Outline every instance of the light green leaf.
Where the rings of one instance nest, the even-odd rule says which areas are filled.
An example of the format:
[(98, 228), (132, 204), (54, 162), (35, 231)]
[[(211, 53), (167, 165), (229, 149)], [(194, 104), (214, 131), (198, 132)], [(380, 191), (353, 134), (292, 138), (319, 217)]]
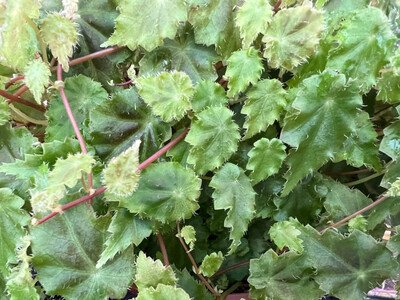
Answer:
[(139, 94), (147, 104), (151, 106), (154, 113), (160, 116), (164, 121), (169, 122), (182, 119), (185, 114), (191, 107), (190, 99), (194, 92), (190, 78), (184, 72), (175, 72), (171, 73), (163, 72), (160, 75), (136, 79), (139, 87)]
[(219, 269), (222, 264), (224, 257), (221, 251), (217, 253), (214, 252), (210, 254), (205, 256), (199, 268), (200, 272), (207, 277), (209, 277), (213, 275)]
[(191, 129), (185, 139), (192, 146), (187, 162), (194, 165), (196, 171), (200, 174), (204, 174), (209, 171), (219, 167), (237, 150), (237, 143), (240, 137), (238, 130), (238, 127), (232, 120), (233, 113), (225, 107), (211, 107), (197, 114), (197, 118), (193, 123), (192, 121)]
[(358, 87), (351, 81), (346, 82), (345, 76), (337, 73), (328, 69), (319, 75), (315, 75), (303, 81), (303, 86), (299, 91), (292, 105), (295, 111), (287, 115), (283, 129), (281, 133), (281, 140), (286, 143), (296, 148), (291, 150), (287, 160), (290, 169), (285, 176), (288, 180), (282, 193), (286, 195), (291, 191), (298, 182), (311, 172), (319, 168), (337, 153), (343, 150), (343, 144), (346, 140), (346, 137), (355, 132), (357, 126), (355, 117), (362, 103), (362, 99), (358, 92)]
[(296, 229), (292, 223), (288, 221), (276, 222), (270, 229), (269, 232), (271, 238), (278, 247), (282, 250), (286, 245), (290, 250), (294, 250), (299, 253), (303, 252), (302, 240), (298, 236), (302, 233), (297, 229)]
[(183, 289), (174, 287), (174, 286), (169, 285), (159, 284), (156, 289), (152, 288), (148, 288), (139, 293), (139, 296), (135, 299), (138, 300), (169, 300), (173, 299), (186, 300), (190, 300), (189, 296)]
[(3, 126), (10, 118), (10, 112), (8, 103), (3, 99), (0, 99), (0, 126)]
[(32, 93), (36, 102), (41, 105), (42, 99), (42, 94), (44, 93), (45, 89), (49, 83), (49, 78), (51, 74), (49, 66), (45, 64), (42, 60), (36, 60), (31, 61), (24, 69), (25, 81), (27, 86)]
[(209, 300), (213, 300), (215, 299), (205, 286), (204, 284), (200, 283), (194, 278), (190, 275), (189, 271), (185, 269), (181, 271), (175, 270), (176, 275), (178, 279), (178, 286), (183, 289), (186, 293), (188, 293), (192, 300), (193, 299)]
[(262, 61), (258, 54), (257, 50), (251, 47), (250, 49), (237, 51), (232, 53), (228, 60), (228, 64), (225, 76), (229, 78), (228, 85), (229, 90), (228, 93), (228, 97), (232, 97), (240, 92), (244, 92), (251, 82), (251, 84), (255, 84), (260, 76), (263, 69)]
[(32, 261), (34, 268), (37, 272), (37, 278), (43, 286), (47, 295), (59, 295), (67, 299), (94, 299), (121, 298), (125, 296), (127, 288), (131, 285), (134, 273), (133, 256), (132, 246), (128, 248), (120, 254), (116, 255), (113, 260), (108, 262), (100, 268), (96, 268), (96, 263), (99, 259), (103, 249), (107, 234), (107, 229), (111, 220), (109, 216), (96, 218), (92, 208), (87, 204), (83, 203), (70, 209), (62, 215), (58, 215), (42, 224), (31, 228), (33, 257)]
[(187, 11), (184, 0), (167, 0), (161, 2), (157, 0), (150, 0), (145, 2), (138, 0), (124, 0), (119, 2), (119, 6), (120, 14), (117, 18), (114, 32), (107, 42), (103, 43), (101, 46), (117, 45), (122, 46), (126, 45), (129, 49), (134, 50), (141, 45), (146, 51), (151, 51), (158, 46), (162, 45), (164, 38), (174, 39), (180, 21), (185, 22), (187, 18)]
[(387, 195), (390, 197), (400, 197), (400, 177), (398, 177), (391, 185), (386, 194)]
[(358, 230), (364, 232), (366, 232), (367, 228), (367, 220), (363, 217), (361, 215), (357, 215), (357, 216), (351, 219), (350, 220), (348, 224), (349, 228), (349, 232), (353, 232), (354, 230)]
[(30, 218), (28, 214), (20, 208), (25, 204), (24, 200), (17, 196), (9, 188), (0, 188), (0, 234), (2, 243), (0, 245), (0, 270), (4, 277), (8, 276), (10, 264), (16, 264), (18, 260), (15, 254), (16, 247), (21, 243), (21, 239), (25, 234), (24, 226), (26, 226)]
[(335, 69), (345, 74), (347, 78), (353, 78), (356, 82), (362, 92), (368, 91), (376, 82), (376, 78), (380, 69), (387, 63), (394, 47), (395, 41), (395, 37), (391, 30), (388, 20), (380, 8), (369, 7), (358, 11), (343, 22), (339, 31), (335, 36), (337, 46), (329, 51), (327, 68)]
[(25, 156), (25, 160), (21, 160), (17, 159), (12, 163), (3, 163), (0, 167), (0, 172), (4, 172), (6, 174), (11, 175), (15, 175), (15, 177), (19, 179), (28, 180), (33, 182), (33, 178), (35, 174), (38, 169), (43, 163), (42, 157), (40, 155), (26, 154)]
[(125, 197), (113, 198), (120, 202), (120, 206), (125, 207), (134, 213), (138, 213), (142, 216), (165, 223), (190, 218), (195, 211), (200, 207), (196, 201), (200, 194), (201, 181), (191, 169), (187, 169), (175, 162), (165, 162), (147, 167), (142, 173), (139, 180), (139, 187), (131, 196)]
[(150, 220), (142, 219), (130, 213), (126, 209), (120, 208), (114, 215), (108, 230), (111, 234), (107, 239), (105, 243), (105, 248), (101, 254), (100, 258), (97, 262), (96, 267), (99, 268), (112, 258), (118, 253), (123, 251), (133, 243), (136, 247), (146, 238), (150, 236), (152, 232), (151, 224)]
[(266, 79), (256, 83), (246, 94), (248, 98), (244, 103), (241, 113), (247, 115), (247, 117), (243, 127), (247, 129), (245, 134), (244, 139), (248, 139), (261, 131), (265, 131), (269, 126), (279, 119), (280, 114), (282, 113), (286, 105), (286, 91), (282, 88), (282, 84), (276, 79)]
[(400, 157), (400, 121), (397, 121), (385, 128), (383, 132), (384, 136), (380, 144), (380, 146), (379, 150), (384, 153), (391, 157), (394, 160), (398, 160)]
[(309, 263), (306, 262), (302, 255), (296, 253), (291, 251), (278, 256), (271, 248), (259, 258), (250, 260), (250, 275), (247, 281), (251, 284), (250, 296), (254, 299), (260, 300), (271, 299), (283, 300), (288, 299), (298, 299), (302, 300), (319, 299), (325, 294), (312, 279), (313, 271)]
[(191, 100), (193, 111), (197, 113), (206, 108), (211, 107), (218, 106), (222, 106), (228, 102), (224, 88), (220, 85), (214, 82), (207, 80), (199, 82), (196, 86), (194, 94)]
[(195, 41), (199, 44), (204, 44), (208, 46), (214, 44), (217, 52), (225, 58), (229, 57), (233, 51), (235, 51), (241, 47), (241, 43), (239, 30), (235, 25), (236, 13), (235, 8), (239, 1), (235, 0), (207, 0), (200, 4), (195, 9), (191, 9), (189, 13), (189, 22), (193, 25), (195, 34)]
[(48, 14), (43, 20), (40, 31), (43, 38), (46, 43), (48, 43), (53, 56), (57, 58), (59, 63), (63, 64), (63, 70), (68, 72), (69, 68), (69, 57), (71, 57), (73, 53), (73, 49), (78, 41), (78, 37), (77, 28), (76, 24), (67, 18), (62, 16), (57, 13), (52, 14)]
[[(108, 96), (107, 92), (102, 87), (100, 83), (94, 81), (90, 78), (82, 75), (66, 78), (65, 83), (65, 92), (67, 97), (73, 114), (79, 127), (85, 136), (88, 130), (87, 125), (88, 116), (90, 111), (100, 104), (105, 104)], [(66, 137), (75, 137), (75, 133), (71, 124), (60, 96), (58, 96), (50, 102), (50, 107), (46, 114), (49, 120), (49, 124), (46, 130), (46, 142), (50, 142), (55, 140), (59, 140), (63, 141)]]
[(96, 154), (105, 161), (109, 160), (131, 147), (134, 142), (139, 139), (142, 141), (139, 153), (139, 160), (143, 161), (159, 150), (160, 146), (171, 137), (171, 127), (167, 124), (162, 122), (160, 118), (153, 115), (150, 108), (142, 101), (135, 90), (131, 88), (113, 94), (111, 99), (91, 110), (89, 116), (90, 122), (89, 127), (93, 145), (96, 150)]
[(141, 251), (140, 251), (136, 261), (136, 273), (134, 282), (139, 290), (139, 295), (144, 290), (151, 287), (156, 289), (159, 284), (175, 286), (177, 279), (171, 267), (172, 266), (165, 267), (160, 260), (153, 261), (152, 257), (148, 257)]
[(117, 195), (126, 196), (130, 194), (136, 190), (138, 181), (139, 181), (140, 171), (138, 168), (139, 164), (139, 147), (142, 140), (136, 140), (134, 144), (129, 148), (125, 151), (117, 156), (111, 159), (107, 166), (103, 171), (104, 182), (107, 187), (108, 191)]
[(240, 240), (248, 228), (248, 224), (252, 219), (255, 213), (255, 193), (252, 187), (250, 179), (244, 174), (244, 171), (234, 164), (227, 163), (214, 175), (209, 185), (215, 189), (215, 190), (212, 196), (214, 200), (214, 208), (217, 210), (222, 209), (229, 210), (224, 222), (224, 226), (231, 229), (230, 238), (232, 241), (230, 248), (229, 255), (233, 253), (240, 244)]
[(259, 33), (266, 33), (268, 26), (272, 19), (273, 13), (273, 7), (269, 4), (267, 0), (247, 0), (239, 9), (236, 20), (236, 24), (240, 29), (240, 35), (242, 39), (243, 48), (248, 48), (257, 37)]
[(80, 153), (81, 150), (78, 139), (68, 137), (62, 140), (55, 140), (51, 142), (43, 143), (41, 144), (43, 152), (42, 159), (51, 166), (53, 166), (59, 157), (60, 158), (66, 157), (70, 154)]
[(307, 61), (308, 57), (313, 54), (318, 46), (321, 36), (324, 24), (323, 16), (322, 12), (316, 10), (309, 6), (297, 6), (297, 7), (280, 10), (273, 18), (263, 38), (263, 42), (266, 43), (265, 48), (264, 56), (268, 58), (269, 64), (272, 68), (283, 68), (291, 71), (295, 67)]
[(250, 174), (250, 178), (253, 180), (252, 184), (254, 185), (263, 180), (274, 174), (278, 173), (283, 161), (286, 157), (286, 146), (278, 139), (274, 139), (270, 140), (263, 138), (254, 143), (254, 147), (250, 150), (248, 154), (249, 158), (246, 169), (254, 171)]
[(397, 273), (398, 265), (391, 252), (387, 249), (383, 243), (379, 243), (372, 237), (355, 229), (347, 238), (334, 231), (330, 230), (321, 235), (315, 229), (308, 225), (304, 227), (298, 221), (292, 220), (291, 221), (301, 233), (299, 237), (303, 240), (304, 252), (309, 263), (317, 270), (317, 274), (314, 278), (322, 290), (331, 295), (339, 298), (353, 300), (362, 299), (365, 295), (377, 282), (381, 282), (387, 278), (391, 278)]
[(194, 227), (190, 225), (186, 225), (188, 226), (184, 226), (181, 230), (180, 237), (182, 237), (187, 245), (189, 245), (190, 250), (193, 250), (196, 240), (196, 232)]

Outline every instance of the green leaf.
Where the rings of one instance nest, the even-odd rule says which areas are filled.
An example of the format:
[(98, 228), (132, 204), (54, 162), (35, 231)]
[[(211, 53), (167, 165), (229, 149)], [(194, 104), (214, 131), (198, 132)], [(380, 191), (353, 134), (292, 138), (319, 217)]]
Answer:
[(240, 34), (238, 29), (235, 25), (236, 13), (235, 8), (239, 1), (235, 0), (217, 0), (213, 1), (207, 0), (197, 6), (189, 11), (189, 22), (194, 26), (195, 38), (196, 43), (203, 44), (209, 46), (214, 44), (217, 52), (225, 58), (229, 57), (233, 51), (235, 51), (241, 47)]
[(212, 196), (214, 200), (214, 208), (218, 210), (222, 209), (229, 210), (224, 222), (224, 226), (231, 229), (230, 238), (232, 241), (230, 248), (229, 254), (232, 254), (240, 244), (240, 240), (248, 228), (248, 224), (252, 219), (255, 213), (255, 193), (252, 187), (250, 179), (244, 174), (244, 171), (237, 166), (230, 163), (227, 163), (214, 175), (209, 185), (215, 189), (215, 190)]
[(17, 196), (8, 188), (0, 188), (0, 233), (2, 242), (0, 245), (0, 270), (5, 278), (9, 273), (9, 268), (10, 264), (16, 264), (18, 260), (15, 254), (16, 247), (21, 243), (21, 239), (25, 234), (24, 226), (26, 226), (30, 218), (28, 214), (20, 208), (24, 205), (24, 200)]
[(116, 44), (120, 46), (128, 46), (129, 49), (134, 50), (139, 46), (143, 47), (146, 51), (151, 51), (158, 46), (162, 45), (164, 38), (174, 39), (178, 26), (179, 22), (185, 22), (187, 18), (187, 12), (184, 0), (169, 0), (161, 2), (156, 0), (152, 0), (145, 2), (138, 0), (124, 0), (119, 2), (119, 6), (120, 14), (117, 18), (114, 32), (107, 42), (103, 43), (101, 46), (108, 46)]
[(136, 273), (134, 282), (138, 289), (140, 294), (146, 289), (151, 287), (156, 289), (159, 284), (175, 286), (177, 279), (170, 265), (165, 267), (160, 260), (153, 261), (152, 257), (148, 257), (141, 251), (140, 251), (136, 261)]
[(308, 57), (312, 55), (317, 48), (320, 40), (324, 24), (323, 16), (322, 12), (316, 10), (309, 6), (297, 6), (297, 7), (281, 10), (273, 17), (271, 22), (263, 37), (263, 41), (266, 45), (264, 55), (268, 59), (270, 68), (283, 68), (291, 71), (295, 67), (307, 61)]
[(49, 78), (51, 74), (48, 66), (41, 60), (33, 60), (24, 68), (25, 82), (27, 86), (32, 93), (36, 102), (41, 105), (42, 100), (42, 96), (46, 88), (49, 83)]
[(45, 42), (49, 44), (49, 47), (54, 57), (56, 57), (63, 66), (64, 71), (68, 72), (69, 68), (69, 57), (71, 57), (73, 53), (73, 49), (78, 41), (78, 35), (77, 28), (76, 24), (67, 18), (62, 16), (57, 13), (52, 14), (48, 14), (43, 20), (40, 31), (43, 38)]
[(305, 300), (321, 298), (325, 293), (319, 289), (317, 284), (311, 279), (313, 272), (310, 265), (304, 260), (303, 256), (291, 251), (278, 256), (271, 248), (259, 258), (250, 260), (250, 277), (247, 279), (251, 286), (250, 295), (253, 299), (277, 299), (281, 300), (288, 299), (298, 299)]
[(387, 169), (381, 182), (380, 185), (385, 188), (388, 189), (390, 188), (392, 183), (396, 181), (400, 173), (400, 160), (395, 160), (387, 166)]
[(139, 87), (139, 94), (147, 104), (151, 106), (154, 114), (159, 115), (165, 122), (169, 122), (182, 119), (187, 111), (191, 108), (190, 98), (191, 98), (194, 92), (190, 78), (184, 72), (175, 72), (171, 73), (167, 72), (162, 72), (160, 75), (136, 79)]
[(248, 152), (249, 160), (247, 164), (246, 169), (254, 171), (250, 174), (250, 178), (253, 180), (252, 184), (254, 185), (263, 180), (274, 174), (278, 173), (283, 161), (286, 157), (286, 151), (285, 153), (286, 146), (278, 139), (273, 139), (269, 140), (265, 138), (262, 138), (254, 143), (254, 147)]
[(197, 114), (197, 118), (193, 123), (192, 121), (191, 129), (185, 139), (192, 146), (187, 162), (194, 165), (196, 171), (200, 174), (204, 174), (209, 171), (219, 167), (237, 150), (237, 143), (240, 137), (238, 131), (238, 127), (232, 120), (233, 113), (225, 107), (211, 107)]
[(21, 160), (17, 159), (12, 163), (3, 163), (0, 167), (0, 172), (4, 172), (6, 174), (11, 175), (15, 175), (16, 178), (26, 180), (33, 181), (35, 174), (38, 169), (43, 163), (41, 156), (39, 155), (25, 154), (25, 160)]
[(180, 271), (179, 270), (175, 270), (176, 275), (178, 279), (178, 286), (183, 289), (186, 293), (188, 293), (192, 300), (193, 299), (211, 300), (215, 299), (212, 295), (203, 284), (200, 284), (196, 279), (195, 280), (185, 268), (184, 270)]
[(381, 76), (377, 79), (376, 88), (378, 91), (376, 98), (376, 100), (382, 100), (392, 104), (392, 103), (396, 103), (400, 102), (400, 76), (393, 71), (389, 70), (383, 69), (384, 72), (381, 72)]
[(384, 153), (391, 157), (394, 160), (398, 160), (400, 157), (400, 121), (398, 121), (394, 123), (385, 128), (383, 132), (384, 136), (380, 144), (379, 150)]
[(124, 152), (115, 157), (111, 159), (107, 166), (103, 171), (104, 182), (110, 192), (117, 195), (126, 196), (130, 194), (136, 190), (138, 181), (139, 181), (140, 171), (138, 168), (139, 164), (139, 148), (141, 141), (137, 139), (134, 144)]
[(397, 215), (400, 211), (400, 202), (398, 197), (389, 197), (384, 201), (375, 206), (371, 211), (368, 217), (367, 222), (367, 228), (368, 230), (372, 230), (378, 225), (386, 221), (389, 216), (393, 216)]
[(110, 223), (110, 216), (96, 218), (92, 209), (88, 204), (83, 203), (70, 209), (62, 215), (58, 215), (39, 226), (31, 228), (32, 241), (33, 263), (34, 268), (37, 272), (37, 277), (48, 295), (60, 295), (67, 299), (91, 299), (120, 298), (124, 297), (127, 289), (131, 285), (134, 272), (132, 247), (130, 247), (100, 268), (96, 268), (96, 263), (99, 259), (103, 249), (107, 234), (107, 229)]
[(158, 117), (153, 116), (150, 108), (145, 105), (134, 89), (129, 89), (113, 94), (112, 99), (90, 111), (90, 122), (89, 126), (93, 144), (97, 154), (104, 160), (108, 160), (128, 149), (137, 139), (141, 139), (140, 161), (144, 161), (158, 150), (162, 143), (169, 139), (171, 135), (171, 127), (165, 123)]
[(354, 78), (362, 93), (368, 91), (376, 82), (376, 78), (380, 69), (387, 63), (394, 47), (395, 37), (391, 30), (388, 20), (381, 10), (373, 7), (369, 7), (353, 13), (353, 16), (347, 19), (342, 23), (341, 28), (335, 36), (337, 46), (332, 48), (329, 52), (327, 67), (329, 68), (336, 69), (345, 74), (347, 78)]
[(232, 53), (228, 60), (228, 64), (225, 76), (229, 78), (228, 85), (229, 90), (228, 93), (228, 97), (232, 97), (240, 92), (244, 92), (251, 82), (251, 84), (255, 84), (260, 76), (263, 69), (262, 61), (258, 54), (257, 50), (251, 47), (250, 49), (237, 51)]
[(156, 289), (152, 288), (144, 289), (139, 295), (136, 299), (137, 300), (169, 300), (173, 299), (186, 300), (190, 300), (189, 296), (183, 289), (174, 287), (174, 286), (169, 285), (159, 284)]
[(129, 213), (126, 209), (120, 208), (114, 215), (108, 230), (111, 234), (107, 239), (105, 243), (105, 248), (101, 254), (100, 258), (97, 262), (96, 267), (99, 268), (112, 258), (118, 253), (123, 251), (133, 243), (136, 247), (146, 238), (150, 236), (152, 232), (151, 222), (145, 219), (141, 219), (133, 214)]
[(8, 103), (3, 99), (0, 99), (0, 126), (3, 126), (10, 118), (10, 112)]
[(270, 229), (269, 232), (271, 238), (278, 247), (282, 250), (286, 245), (290, 250), (294, 250), (299, 253), (303, 252), (302, 240), (298, 236), (302, 233), (297, 229), (296, 229), (292, 223), (288, 221), (276, 222)]
[(278, 120), (280, 115), (286, 107), (286, 98), (285, 100), (286, 93), (279, 81), (275, 79), (266, 79), (256, 83), (246, 95), (248, 98), (244, 103), (241, 113), (247, 115), (247, 117), (243, 127), (247, 129), (245, 134), (244, 139), (248, 139), (261, 131), (264, 131), (277, 120)]
[[(90, 78), (82, 75), (66, 78), (65, 83), (65, 92), (77, 123), (84, 135), (87, 133), (87, 121), (90, 111), (98, 105), (106, 103), (107, 96), (107, 92), (101, 87), (100, 83), (94, 81)], [(67, 137), (74, 137), (75, 133), (71, 124), (60, 96), (56, 97), (58, 98), (51, 100), (50, 107), (46, 114), (49, 120), (49, 124), (46, 130), (46, 142), (50, 142), (56, 140), (63, 140)]]
[(243, 48), (248, 48), (257, 37), (259, 33), (266, 33), (268, 26), (272, 19), (273, 13), (273, 7), (265, 0), (247, 0), (239, 9), (236, 20), (236, 24), (240, 29), (240, 35), (242, 39)]
[(190, 251), (194, 249), (194, 247), (196, 240), (196, 232), (193, 226), (189, 225), (185, 226), (181, 229), (180, 237), (182, 237), (187, 245), (189, 245)]
[(80, 153), (81, 150), (78, 139), (68, 137), (62, 140), (55, 140), (51, 142), (43, 143), (41, 144), (43, 151), (42, 159), (51, 166), (53, 166), (59, 157), (60, 158), (66, 157), (70, 154)]
[(189, 26), (184, 27), (178, 31), (178, 35), (174, 40), (170, 39), (166, 39), (163, 46), (160, 46), (150, 52), (146, 53), (139, 63), (140, 64), (139, 75), (144, 77), (165, 71), (169, 72), (174, 70), (184, 72), (189, 76), (193, 83), (197, 83), (203, 80), (215, 81), (217, 78), (217, 74), (213, 64), (219, 60), (219, 58), (214, 49), (203, 45), (195, 44), (193, 32)]
[(400, 177), (398, 177), (391, 185), (387, 192), (386, 193), (387, 196), (392, 197), (400, 197)]
[(125, 207), (134, 213), (138, 213), (142, 216), (165, 223), (190, 218), (195, 211), (200, 207), (196, 201), (200, 194), (201, 181), (191, 169), (187, 169), (175, 162), (165, 162), (147, 167), (142, 173), (139, 180), (139, 187), (131, 196), (122, 198), (115, 198), (120, 202), (120, 206)]
[(217, 253), (214, 252), (210, 254), (205, 256), (199, 268), (200, 272), (207, 277), (209, 277), (213, 275), (219, 269), (222, 264), (224, 257), (221, 251)]
[(228, 101), (224, 88), (220, 85), (216, 83), (209, 80), (205, 80), (200, 82), (196, 85), (194, 94), (191, 100), (193, 111), (197, 113), (209, 107), (216, 107), (225, 105)]
[(286, 195), (292, 190), (297, 183), (312, 171), (320, 167), (337, 153), (341, 151), (347, 136), (356, 131), (356, 116), (359, 108), (363, 102), (358, 92), (358, 87), (351, 81), (346, 82), (345, 76), (334, 72), (330, 70), (326, 70), (322, 74), (313, 76), (303, 81), (303, 86), (299, 91), (292, 105), (296, 111), (290, 114), (285, 119), (285, 123), (281, 135), (282, 141), (296, 148), (291, 150), (287, 160), (290, 169), (285, 176), (288, 180), (282, 193)]
[(349, 225), (349, 232), (353, 232), (354, 230), (358, 230), (364, 232), (366, 232), (367, 228), (367, 220), (363, 217), (361, 215), (357, 215), (357, 216), (349, 220), (348, 227)]
[[(301, 233), (300, 237), (303, 241), (304, 253), (307, 257), (308, 262), (317, 270), (316, 281), (325, 292), (331, 295), (339, 298), (353, 300), (362, 299), (365, 295), (377, 282), (381, 282), (387, 278), (392, 278), (397, 272), (398, 268), (398, 264), (392, 256), (392, 253), (387, 249), (383, 243), (379, 243), (372, 237), (357, 230), (353, 231), (348, 237), (344, 237), (340, 234), (332, 230), (330, 230), (321, 235), (314, 229), (308, 225), (304, 227), (296, 221), (292, 220), (292, 222)], [(368, 248), (368, 252), (363, 250)]]

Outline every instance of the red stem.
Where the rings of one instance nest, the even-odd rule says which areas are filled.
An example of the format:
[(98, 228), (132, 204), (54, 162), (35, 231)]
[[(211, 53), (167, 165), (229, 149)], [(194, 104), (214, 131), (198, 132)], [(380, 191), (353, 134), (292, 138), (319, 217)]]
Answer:
[(227, 272), (240, 267), (245, 266), (250, 264), (250, 261), (244, 261), (246, 262), (239, 263), (228, 267), (215, 273), (215, 274), (210, 277), (210, 279), (214, 279), (214, 278)]
[(273, 8), (273, 10), (276, 14), (277, 9), (278, 9), (282, 2), (282, 0), (279, 0), (275, 5)]
[(16, 82), (20, 80), (23, 80), (24, 78), (24, 76), (16, 76), (18, 77), (13, 78), (8, 82), (5, 84), (5, 89), (7, 89)]
[(7, 101), (8, 103), (17, 102), (33, 108), (39, 111), (44, 112), (46, 111), (45, 108), (36, 104), (23, 99), (13, 95), (13, 94), (10, 93), (0, 89), (0, 96), (2, 96), (10, 100)]
[(13, 95), (18, 97), (28, 90), (30, 89), (25, 85), (24, 85), (16, 91)]
[(115, 86), (122, 86), (129, 85), (133, 83), (133, 82), (132, 78), (131, 80), (129, 80), (125, 82), (115, 84)]
[(323, 174), (332, 176), (332, 175), (336, 176), (353, 175), (364, 173), (371, 172), (373, 172), (369, 169), (362, 169), (358, 170), (345, 172), (324, 172)]
[(165, 266), (169, 266), (170, 265), (167, 252), (166, 249), (165, 244), (162, 237), (161, 233), (159, 232), (157, 235), (157, 237), (160, 247), (163, 257)]

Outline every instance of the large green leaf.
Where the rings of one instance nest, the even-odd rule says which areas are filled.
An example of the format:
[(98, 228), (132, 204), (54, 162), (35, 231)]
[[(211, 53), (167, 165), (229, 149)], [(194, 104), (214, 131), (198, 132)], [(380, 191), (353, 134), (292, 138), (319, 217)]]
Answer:
[(162, 44), (164, 38), (174, 39), (178, 26), (179, 22), (184, 22), (187, 18), (187, 12), (184, 0), (170, 0), (164, 1), (152, 0), (144, 2), (139, 0), (124, 0), (119, 2), (120, 15), (116, 18), (116, 28), (113, 34), (108, 41), (101, 45), (106, 46), (117, 44), (120, 46), (127, 45), (131, 50), (135, 50), (138, 46), (142, 46), (145, 50), (150, 51)]
[(170, 126), (162, 122), (160, 118), (153, 116), (149, 107), (143, 102), (134, 89), (127, 89), (114, 94), (111, 100), (107, 101), (100, 106), (90, 110), (90, 134), (92, 138), (91, 142), (99, 156), (106, 161), (128, 149), (137, 139), (141, 139), (140, 156), (140, 161), (144, 161), (158, 150), (161, 144), (170, 138), (171, 132)]
[(37, 274), (38, 279), (48, 295), (60, 295), (68, 299), (91, 299), (122, 298), (126, 294), (126, 290), (132, 282), (134, 272), (132, 247), (130, 247), (100, 268), (96, 268), (96, 264), (103, 250), (107, 234), (107, 229), (111, 220), (109, 216), (96, 218), (92, 209), (88, 204), (80, 204), (62, 215), (58, 215), (45, 223), (35, 227), (31, 228), (33, 258), (32, 262)]
[(384, 129), (384, 137), (381, 142), (379, 150), (384, 153), (391, 157), (394, 160), (398, 160), (400, 157), (400, 121), (397, 121)]
[(250, 179), (245, 175), (244, 171), (234, 164), (227, 163), (214, 175), (209, 185), (215, 189), (215, 190), (212, 196), (214, 200), (214, 208), (218, 210), (222, 209), (229, 210), (224, 222), (224, 226), (231, 229), (230, 238), (232, 241), (230, 248), (229, 254), (232, 254), (240, 244), (240, 240), (248, 228), (248, 224), (252, 219), (255, 213), (255, 193), (252, 187)]
[(237, 143), (240, 137), (238, 131), (238, 127), (232, 120), (233, 113), (225, 107), (211, 107), (197, 114), (197, 118), (193, 123), (192, 121), (191, 129), (185, 139), (192, 147), (187, 161), (195, 166), (195, 170), (199, 173), (202, 174), (221, 166), (237, 149)]
[(277, 120), (278, 120), (286, 105), (286, 101), (285, 97), (286, 93), (279, 81), (275, 79), (266, 79), (256, 83), (246, 95), (248, 98), (242, 108), (241, 113), (247, 115), (247, 117), (243, 127), (247, 129), (244, 139), (250, 138), (261, 131), (265, 131), (269, 125), (273, 124)]
[(358, 92), (358, 86), (351, 81), (346, 81), (345, 76), (337, 73), (328, 69), (321, 74), (313, 76), (303, 81), (303, 86), (297, 95), (292, 105), (295, 110), (285, 118), (285, 123), (281, 135), (282, 141), (296, 148), (291, 150), (287, 160), (290, 169), (285, 176), (288, 180), (284, 188), (283, 194), (288, 194), (300, 180), (312, 171), (316, 170), (333, 157), (335, 153), (342, 151), (343, 144), (348, 136), (356, 130), (356, 125), (355, 118), (362, 103), (361, 97)]
[(220, 85), (214, 82), (207, 80), (205, 80), (200, 82), (196, 85), (194, 94), (191, 100), (193, 112), (198, 112), (209, 107), (216, 106), (223, 106), (228, 100), (224, 88)]
[(142, 173), (139, 180), (139, 187), (131, 196), (125, 197), (109, 197), (110, 201), (119, 201), (120, 206), (125, 207), (134, 213), (139, 213), (141, 216), (160, 221), (164, 223), (190, 218), (195, 211), (200, 207), (196, 201), (200, 194), (201, 181), (191, 169), (187, 169), (175, 162), (164, 162), (146, 168)]
[(343, 73), (349, 78), (353, 78), (356, 82), (362, 92), (368, 91), (376, 82), (376, 78), (380, 69), (387, 63), (394, 48), (395, 41), (395, 37), (390, 28), (388, 20), (381, 10), (373, 7), (368, 7), (354, 13), (352, 17), (343, 22), (340, 30), (335, 36), (337, 46), (330, 49), (327, 65), (328, 68), (336, 69)]

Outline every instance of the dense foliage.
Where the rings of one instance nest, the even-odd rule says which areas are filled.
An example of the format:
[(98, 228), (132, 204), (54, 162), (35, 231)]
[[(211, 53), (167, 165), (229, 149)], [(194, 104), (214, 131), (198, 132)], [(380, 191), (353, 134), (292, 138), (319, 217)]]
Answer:
[(129, 291), (138, 299), (224, 299), (229, 293), (249, 291), (253, 299), (319, 299), (326, 294), (350, 300), (361, 300), (370, 289), (399, 274), (400, 230), (400, 105), (400, 14), (400, 3), (396, 0), (269, 0), (61, 0), (1, 0), (0, 5), (0, 275), (1, 299), (42, 299), (55, 295), (68, 299), (122, 299)]

